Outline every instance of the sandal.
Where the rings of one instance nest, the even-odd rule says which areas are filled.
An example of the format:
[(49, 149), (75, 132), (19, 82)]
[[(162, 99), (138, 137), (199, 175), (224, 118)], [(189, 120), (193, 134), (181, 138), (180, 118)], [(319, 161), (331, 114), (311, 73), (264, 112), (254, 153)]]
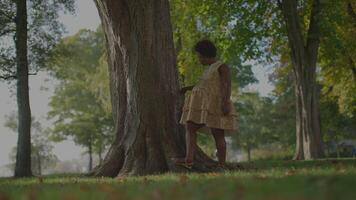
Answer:
[(175, 158), (171, 159), (173, 160), (175, 165), (182, 166), (188, 169), (192, 169), (193, 163), (194, 162), (187, 162), (185, 158)]

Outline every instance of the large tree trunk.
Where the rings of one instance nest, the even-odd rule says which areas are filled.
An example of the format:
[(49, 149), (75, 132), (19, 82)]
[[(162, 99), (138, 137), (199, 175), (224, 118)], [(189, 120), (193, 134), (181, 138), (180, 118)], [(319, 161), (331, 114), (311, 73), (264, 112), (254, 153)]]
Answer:
[(93, 145), (91, 139), (89, 140), (88, 149), (89, 160), (88, 167), (88, 171), (91, 171), (92, 170), (93, 162), (93, 152), (92, 147)]
[(284, 0), (279, 4), (285, 19), (288, 36), (289, 44), (291, 48), (291, 56), (295, 80), (296, 93), (296, 105), (297, 109), (296, 116), (296, 131), (297, 135), (295, 159), (310, 159), (319, 158), (323, 156), (320, 127), (319, 96), (316, 80), (316, 67), (319, 44), (319, 28), (320, 6), (319, 0), (313, 0), (309, 29), (307, 35), (306, 45), (304, 45), (304, 41), (297, 10), (297, 0)]
[(103, 161), (102, 156), (102, 154), (103, 148), (101, 143), (99, 146), (98, 154), (99, 160), (99, 165), (103, 164), (102, 163), (102, 159)]
[(302, 108), (301, 95), (300, 95), (296, 85), (295, 84), (295, 89), (296, 107), (296, 151), (293, 159), (296, 160), (303, 160), (304, 158), (303, 144), (302, 125), (301, 121), (302, 119)]
[(247, 154), (248, 162), (251, 162), (251, 148), (249, 145), (247, 148)]
[(16, 50), (17, 80), (17, 93), (18, 115), (18, 136), (17, 149), (15, 171), (15, 177), (21, 177), (32, 176), (31, 167), (31, 135), (30, 131), (31, 127), (31, 113), (29, 99), (28, 74), (27, 41), (28, 36), (27, 31), (27, 7), (26, 0), (16, 0), (16, 33), (15, 40)]
[[(180, 115), (181, 105), (178, 93), (179, 86), (170, 20), (168, 0), (95, 0), (101, 19), (106, 38), (110, 78), (111, 97), (115, 124), (116, 138), (102, 164), (96, 167), (89, 175), (114, 177), (119, 174), (120, 176), (153, 174), (169, 171), (181, 171), (183, 168), (178, 168), (169, 160), (173, 157), (181, 157), (185, 156), (184, 134), (183, 129), (178, 123)], [(196, 156), (194, 170), (210, 170), (203, 164), (214, 162), (199, 150)]]

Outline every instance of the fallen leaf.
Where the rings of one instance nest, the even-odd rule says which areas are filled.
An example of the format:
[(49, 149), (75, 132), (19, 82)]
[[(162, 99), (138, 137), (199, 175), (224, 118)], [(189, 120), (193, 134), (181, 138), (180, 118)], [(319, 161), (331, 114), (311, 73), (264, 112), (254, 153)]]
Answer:
[(189, 177), (185, 175), (181, 175), (179, 178), (179, 182), (184, 185), (188, 182), (189, 178)]
[(115, 189), (109, 184), (100, 184), (98, 188), (99, 188), (99, 190), (107, 193), (111, 193), (115, 191)]

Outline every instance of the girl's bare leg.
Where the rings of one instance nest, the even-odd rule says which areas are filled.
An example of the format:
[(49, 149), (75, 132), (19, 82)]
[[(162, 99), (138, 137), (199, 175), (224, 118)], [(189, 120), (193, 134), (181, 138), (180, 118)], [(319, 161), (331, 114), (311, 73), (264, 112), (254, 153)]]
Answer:
[(196, 133), (198, 129), (204, 126), (204, 124), (198, 124), (191, 121), (188, 121), (186, 125), (186, 154), (185, 161), (189, 163), (193, 162), (194, 156), (195, 148), (197, 144), (196, 142), (197, 138), (197, 133)]
[(213, 135), (215, 142), (217, 150), (217, 155), (219, 163), (221, 166), (225, 165), (226, 157), (226, 143), (224, 135), (224, 130), (222, 129), (218, 129), (212, 128), (211, 131)]

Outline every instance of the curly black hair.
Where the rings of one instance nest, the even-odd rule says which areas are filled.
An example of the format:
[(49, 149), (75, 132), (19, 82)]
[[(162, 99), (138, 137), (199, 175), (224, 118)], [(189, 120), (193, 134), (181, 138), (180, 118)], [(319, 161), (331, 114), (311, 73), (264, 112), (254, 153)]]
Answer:
[(216, 47), (210, 40), (205, 39), (197, 42), (194, 47), (194, 50), (199, 53), (203, 56), (205, 57), (212, 58), (216, 57), (217, 48)]

